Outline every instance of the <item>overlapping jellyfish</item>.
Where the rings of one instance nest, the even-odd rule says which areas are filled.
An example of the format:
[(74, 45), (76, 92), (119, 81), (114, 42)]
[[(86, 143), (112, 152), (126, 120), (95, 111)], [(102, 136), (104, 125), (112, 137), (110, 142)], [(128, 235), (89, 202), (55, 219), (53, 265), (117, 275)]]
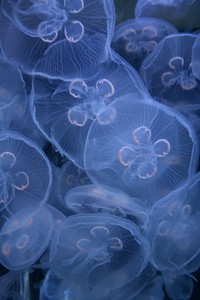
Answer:
[(98, 73), (89, 80), (85, 80), (79, 77), (75, 78), (71, 81), (50, 81), (36, 76), (33, 81), (33, 87), (31, 95), (31, 107), (34, 120), (45, 136), (54, 144), (61, 154), (66, 156), (80, 167), (84, 168), (83, 155), (88, 131), (93, 121), (97, 121), (101, 125), (111, 124), (116, 117), (115, 110), (109, 105), (116, 99), (124, 95), (125, 93), (132, 94), (133, 99), (147, 99), (149, 95), (145, 88), (141, 79), (135, 70), (130, 67), (124, 60), (113, 52), (111, 52), (108, 59), (102, 63)]
[[(196, 0), (146, 0), (140, 1), (102, 0), (0, 0), (0, 258), (0, 300), (165, 300), (198, 300), (198, 282), (200, 266), (200, 213), (199, 198), (200, 190), (199, 147), (200, 125), (200, 2)], [(121, 22), (115, 29), (115, 9), (119, 8), (116, 14)]]
[(67, 79), (77, 76), (91, 77), (95, 69), (97, 71), (103, 58), (106, 54), (107, 48), (111, 40), (114, 28), (114, 6), (111, 0), (92, 1), (88, 0), (82, 0), (70, 1), (66, 0), (52, 1), (36, 1), (26, 0), (15, 2), (17, 1), (2, 1), (1, 30), (1, 44), (3, 51), (8, 59), (13, 63), (21, 66), (24, 71), (33, 74), (41, 74), (45, 77)]
[(128, 61), (135, 69), (139, 70), (142, 62), (147, 55), (152, 52), (157, 45), (164, 37), (172, 34), (177, 32), (176, 28), (166, 21), (155, 18), (140, 18), (127, 20), (121, 23), (116, 27), (111, 46), (114, 50)]
[(42, 203), (46, 201), (48, 197), (52, 181), (52, 177), (50, 164), (42, 150), (30, 140), (14, 132), (2, 131), (0, 134), (0, 202), (0, 210), (4, 212), (4, 210), (9, 211), (11, 214), (19, 211), (23, 208)]
[(117, 99), (111, 106), (115, 112), (116, 116), (112, 123), (102, 125), (95, 121), (92, 125), (88, 134), (85, 150), (85, 167), (90, 178), (99, 184), (103, 183), (114, 187), (129, 194), (130, 196), (142, 199), (152, 203), (156, 201), (173, 190), (185, 179), (196, 171), (199, 153), (198, 139), (191, 125), (183, 116), (179, 115), (174, 111), (156, 102), (151, 101), (147, 102), (134, 100), (131, 95)]

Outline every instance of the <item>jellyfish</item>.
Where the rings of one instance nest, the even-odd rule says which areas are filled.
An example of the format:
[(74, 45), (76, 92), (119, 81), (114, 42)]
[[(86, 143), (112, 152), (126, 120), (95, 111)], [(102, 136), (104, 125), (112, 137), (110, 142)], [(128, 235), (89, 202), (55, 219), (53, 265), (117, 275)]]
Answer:
[(42, 284), (40, 288), (40, 300), (47, 300), (45, 299), (52, 300), (64, 300), (64, 292), (61, 287), (62, 285), (63, 280), (54, 275), (50, 269), (46, 274)]
[(198, 34), (195, 41), (194, 42), (192, 50), (192, 70), (195, 76), (200, 80), (200, 54), (199, 56), (200, 52), (200, 35)]
[(17, 133), (9, 131), (2, 131), (0, 134), (0, 209), (1, 211), (5, 209), (12, 213), (19, 211), (23, 208), (33, 204), (38, 204), (43, 203), (47, 200), (50, 190), (52, 178), (50, 165), (45, 155), (40, 148), (27, 138)]
[(112, 0), (101, 1), (81, 0), (72, 1), (64, 0), (56, 1), (52, 0), (48, 1), (38, 0), (21, 0), (17, 2), (13, 0), (6, 1), (2, 0), (1, 32), (2, 48), (8, 59), (15, 64), (20, 66), (26, 72), (32, 74), (41, 74), (50, 78), (71, 79), (77, 76), (91, 77), (94, 71), (98, 69), (101, 61), (105, 56), (113, 34), (115, 17), (114, 6)]
[[(200, 215), (199, 208), (200, 175), (198, 172), (183, 183), (182, 185), (167, 196), (156, 203), (153, 207), (146, 235), (151, 245), (152, 257), (152, 261), (158, 270), (167, 271), (184, 275), (185, 273), (187, 275), (197, 270), (200, 264), (200, 242), (199, 223)], [(175, 275), (174, 281), (179, 280)]]
[(199, 97), (200, 89), (200, 82), (193, 72), (192, 65), (192, 60), (191, 56), (192, 52), (192, 48), (196, 38), (196, 35), (192, 34), (179, 34), (166, 37), (160, 42), (154, 52), (148, 55), (141, 65), (141, 75), (152, 97), (163, 103), (176, 108), (189, 105), (200, 105)]
[(0, 276), (0, 295), (5, 295), (5, 298), (7, 293), (16, 281), (22, 276), (20, 271), (7, 271), (5, 274)]
[(189, 32), (199, 27), (199, 20), (198, 16), (200, 7), (199, 0), (138, 0), (135, 9), (135, 18), (147, 17), (151, 17), (158, 18), (168, 21), (179, 29), (179, 31), (185, 31)]
[(173, 190), (186, 178), (195, 172), (197, 167), (198, 155), (198, 140), (194, 131), (189, 122), (181, 115), (169, 108), (154, 101), (137, 101), (132, 99), (131, 95), (126, 95), (128, 96), (117, 99), (112, 105), (116, 112), (116, 118), (112, 124), (100, 125), (95, 121), (92, 125), (88, 133), (84, 156), (85, 166), (87, 173), (93, 182), (100, 184), (105, 184), (116, 188), (127, 193), (129, 195), (140, 199), (149, 203), (153, 203), (166, 195)]
[(22, 209), (15, 214), (10, 217), (1, 229), (0, 234), (0, 263), (5, 267), (10, 270), (15, 270), (13, 271), (22, 270), (31, 266), (42, 254), (47, 246), (51, 237), (53, 228), (53, 222), (52, 215), (45, 208), (40, 206), (40, 208), (31, 207)]
[(55, 206), (59, 206), (62, 211), (64, 208), (66, 213), (65, 198), (65, 194), (71, 190), (72, 189), (79, 186), (83, 186), (91, 183), (91, 181), (83, 169), (81, 169), (74, 165), (72, 161), (67, 161), (59, 168), (55, 168), (53, 172), (53, 175), (54, 189), (51, 190), (51, 194), (50, 198), (52, 199), (51, 203)]
[(127, 195), (113, 188), (106, 186), (98, 186), (94, 184), (85, 185), (74, 188), (68, 192), (65, 196), (65, 203), (67, 208), (76, 213), (108, 213), (125, 218), (131, 219), (133, 221), (139, 226), (137, 227), (145, 228), (149, 220), (148, 213), (146, 206), (141, 203), (137, 199), (133, 199)]
[(176, 28), (169, 23), (163, 20), (152, 18), (139, 18), (137, 19), (133, 19), (127, 20), (121, 23), (117, 26), (113, 37), (111, 46), (115, 51), (123, 57), (135, 68), (139, 70), (142, 62), (147, 55), (152, 52), (157, 45), (164, 37), (177, 32)]
[(189, 276), (183, 275), (178, 274), (173, 272), (167, 271), (162, 273), (163, 278), (164, 282), (165, 289), (168, 295), (171, 299), (183, 299), (187, 300), (191, 299), (191, 298), (193, 291), (194, 285), (193, 281)]
[(108, 60), (102, 63), (100, 70), (92, 80), (84, 80), (81, 78), (75, 78), (69, 82), (55, 82), (43, 80), (39, 77), (33, 80), (33, 86), (31, 98), (31, 107), (33, 118), (40, 129), (43, 133), (61, 154), (66, 156), (71, 160), (79, 167), (84, 168), (83, 155), (87, 133), (93, 121), (96, 120), (100, 125), (111, 124), (114, 120), (116, 116), (114, 108), (109, 106), (116, 98), (121, 96), (125, 93), (132, 93), (134, 97), (142, 99), (149, 98), (149, 95), (136, 71), (129, 66), (125, 61), (112, 51)]
[(1, 130), (7, 130), (10, 128), (12, 121), (19, 122), (24, 112), (24, 107), (26, 103), (25, 83), (19, 70), (17, 67), (13, 66), (6, 60), (4, 56), (0, 52), (0, 71), (1, 75), (0, 84), (0, 122)]
[(77, 285), (84, 284), (97, 288), (116, 288), (124, 285), (139, 275), (147, 265), (149, 257), (149, 247), (145, 238), (141, 235), (137, 226), (133, 223), (125, 219), (116, 216), (104, 214), (77, 214), (66, 219), (61, 228), (58, 239), (54, 246), (56, 249), (56, 254), (51, 263), (51, 269), (56, 275)]

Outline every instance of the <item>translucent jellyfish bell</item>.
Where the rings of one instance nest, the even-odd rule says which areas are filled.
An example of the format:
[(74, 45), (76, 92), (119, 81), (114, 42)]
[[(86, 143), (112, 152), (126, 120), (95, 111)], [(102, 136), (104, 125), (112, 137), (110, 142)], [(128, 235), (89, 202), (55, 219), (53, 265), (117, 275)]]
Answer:
[(69, 285), (68, 292), (69, 299), (77, 300), (81, 299), (82, 300), (112, 300), (110, 299), (120, 300), (124, 299), (129, 300), (135, 300), (136, 296), (141, 294), (141, 293), (152, 281), (155, 277), (156, 273), (152, 265), (148, 264), (145, 268), (140, 274), (127, 284), (119, 288), (103, 288), (93, 287), (87, 284), (83, 284), (79, 286), (75, 283), (74, 285), (67, 283), (63, 286)]
[(192, 69), (196, 77), (200, 80), (200, 34), (197, 35), (199, 36), (197, 36), (195, 41), (193, 45), (192, 52)]
[(78, 214), (67, 218), (63, 224), (56, 244), (56, 255), (51, 264), (53, 272), (63, 278), (77, 284), (87, 284), (99, 288), (114, 288), (122, 286), (132, 280), (140, 274), (146, 266), (149, 258), (149, 250), (147, 241), (140, 233), (138, 227), (131, 222), (116, 216), (101, 214)]
[(139, 227), (143, 227), (147, 224), (149, 219), (146, 206), (140, 203), (137, 199), (133, 199), (127, 195), (113, 188), (106, 186), (98, 186), (94, 184), (90, 184), (77, 187), (69, 191), (65, 196), (65, 204), (67, 208), (76, 213), (108, 213), (133, 220)]
[(167, 21), (176, 26), (180, 31), (184, 31), (188, 32), (199, 27), (199, 20), (198, 15), (200, 7), (200, 4), (198, 0), (138, 0), (135, 9), (135, 17), (137, 18), (146, 17), (150, 17), (159, 18)]
[(200, 256), (200, 235), (199, 231), (200, 209), (199, 201), (200, 183), (200, 174), (198, 173), (195, 175), (191, 176), (189, 180), (176, 190), (161, 200), (157, 202), (153, 208), (146, 236), (151, 244), (153, 262), (158, 270), (167, 271), (165, 270), (181, 274), (189, 274), (197, 270), (200, 264), (199, 262)]
[(149, 94), (144, 86), (142, 81), (137, 72), (126, 63), (123, 59), (113, 52), (111, 52), (108, 59), (102, 63), (100, 70), (92, 80), (84, 80), (81, 78), (75, 78), (69, 82), (55, 82), (44, 80), (38, 77), (33, 80), (32, 101), (31, 105), (33, 118), (38, 126), (44, 134), (55, 146), (60, 153), (66, 156), (78, 166), (83, 168), (83, 154), (85, 146), (85, 142), (88, 131), (93, 121), (96, 120), (100, 125), (111, 124), (116, 117), (115, 110), (109, 106), (115, 99), (127, 93), (132, 93), (134, 98), (144, 99), (149, 98)]
[(26, 101), (25, 84), (19, 69), (9, 63), (4, 56), (0, 52), (0, 75), (1, 73), (0, 81), (0, 122), (1, 130), (7, 130), (12, 122), (15, 121), (19, 122), (24, 112), (24, 108)]
[(170, 192), (186, 178), (196, 171), (198, 156), (198, 139), (192, 127), (183, 116), (168, 108), (154, 101), (150, 102), (138, 101), (134, 99), (130, 95), (116, 100), (112, 105), (116, 112), (116, 118), (112, 123), (102, 126), (96, 121), (93, 123), (88, 134), (84, 155), (85, 161), (85, 167), (90, 178), (97, 183), (109, 185), (117, 188), (125, 192), (134, 197), (144, 199), (153, 203)]
[(141, 65), (141, 75), (152, 97), (158, 100), (158, 101), (174, 107), (180, 107), (186, 105), (200, 105), (199, 95), (200, 89), (200, 82), (193, 72), (192, 65), (192, 49), (197, 35), (187, 34), (178, 34), (176, 35), (172, 35), (165, 38), (160, 42), (154, 52), (148, 55)]
[(40, 300), (64, 300), (64, 292), (62, 288), (62, 282), (63, 280), (53, 274), (51, 270), (49, 270), (46, 274), (42, 284), (40, 288)]
[(13, 132), (0, 132), (0, 210), (6, 209), (12, 212), (20, 211), (23, 208), (27, 207), (34, 202), (37, 206), (41, 203), (46, 201), (50, 190), (52, 177), (50, 165), (45, 155), (39, 147), (35, 145), (32, 141), (17, 133)]
[(134, 19), (127, 20), (121, 23), (116, 27), (113, 39), (111, 45), (114, 50), (123, 57), (135, 68), (139, 70), (142, 62), (147, 55), (152, 52), (157, 45), (165, 36), (172, 34), (177, 33), (177, 29), (169, 23), (159, 19), (153, 18), (140, 18)]
[(53, 177), (54, 187), (51, 191), (51, 196), (52, 202), (55, 207), (60, 206), (61, 209), (65, 208), (66, 210), (65, 201), (65, 194), (75, 187), (86, 185), (91, 183), (91, 181), (88, 177), (84, 170), (81, 169), (74, 165), (72, 161), (68, 161), (65, 163), (60, 167), (53, 170)]
[[(53, 1), (38, 1), (24, 0), (18, 1), (12, 0), (6, 1), (2, 0), (1, 32), (2, 49), (10, 61), (15, 64), (20, 65), (23, 71), (33, 74), (41, 74), (44, 76), (52, 78), (71, 79), (78, 76), (89, 77), (98, 70), (100, 63), (104, 58), (111, 40), (113, 34), (115, 15), (113, 1), (109, 0), (98, 1), (84, 0), (69, 1), (67, 0)], [(5, 35), (5, 30), (7, 33), (7, 38)]]
[(176, 273), (168, 271), (162, 273), (163, 278), (166, 292), (171, 299), (181, 299), (186, 300), (191, 299), (193, 291), (194, 285), (193, 281), (189, 276), (183, 275)]
[(2, 228), (0, 234), (0, 261), (3, 266), (10, 270), (21, 270), (26, 268), (32, 265), (41, 255), (47, 246), (49, 242), (52, 233), (53, 227), (53, 220), (51, 215), (46, 209), (41, 207), (37, 209), (29, 207), (21, 210), (9, 218)]

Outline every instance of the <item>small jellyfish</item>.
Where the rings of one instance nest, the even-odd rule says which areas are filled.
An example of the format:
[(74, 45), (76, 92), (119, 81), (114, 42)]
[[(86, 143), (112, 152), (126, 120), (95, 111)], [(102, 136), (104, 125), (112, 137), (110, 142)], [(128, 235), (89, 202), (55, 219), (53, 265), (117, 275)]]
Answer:
[(186, 178), (196, 171), (198, 156), (198, 139), (193, 129), (184, 117), (169, 108), (154, 101), (149, 102), (133, 100), (130, 94), (117, 100), (112, 104), (116, 112), (116, 117), (113, 123), (103, 126), (99, 126), (98, 121), (93, 123), (88, 134), (87, 139), (84, 156), (85, 162), (85, 167), (90, 178), (96, 183), (109, 185), (127, 193), (131, 196), (145, 200), (149, 202), (154, 202), (170, 192)]
[(200, 80), (200, 34), (198, 34), (195, 41), (193, 45), (192, 52), (192, 70), (195, 76)]
[(45, 155), (40, 148), (27, 138), (17, 133), (9, 131), (2, 131), (0, 134), (0, 210), (6, 209), (12, 213), (13, 212), (20, 211), (22, 208), (27, 207), (33, 202), (38, 204), (46, 201), (50, 190), (52, 177), (50, 165)]
[(2, 228), (0, 232), (0, 261), (3, 266), (10, 270), (22, 270), (26, 268), (31, 266), (42, 254), (47, 246), (51, 237), (53, 229), (53, 222), (52, 215), (46, 209), (41, 207), (37, 209), (29, 207), (22, 209), (18, 212), (9, 218)]
[(64, 291), (62, 288), (62, 284), (63, 280), (54, 275), (50, 269), (46, 274), (42, 284), (40, 288), (40, 300), (64, 300)]
[(199, 253), (200, 245), (200, 235), (199, 231), (200, 209), (199, 201), (200, 183), (200, 174), (197, 173), (184, 182), (184, 184), (167, 196), (156, 203), (153, 208), (150, 219), (146, 235), (151, 244), (152, 258), (154, 264), (158, 270), (165, 271), (169, 271), (181, 274), (189, 274), (199, 268), (200, 251)]
[(173, 272), (167, 271), (162, 273), (163, 278), (164, 282), (165, 289), (168, 295), (171, 299), (178, 299), (187, 300), (191, 299), (193, 291), (194, 285), (193, 280), (188, 276), (175, 273)]
[(113, 188), (106, 186), (98, 186), (94, 184), (85, 185), (74, 188), (68, 192), (65, 196), (65, 203), (67, 208), (73, 212), (78, 213), (109, 213), (118, 216), (130, 219), (136, 223), (139, 227), (144, 228), (147, 224), (149, 219), (147, 209), (144, 205), (137, 200), (139, 199), (134, 199), (123, 193)]
[(199, 95), (200, 91), (200, 82), (193, 72), (192, 65), (192, 60), (191, 56), (192, 52), (192, 48), (196, 38), (196, 35), (188, 34), (179, 34), (175, 35), (172, 35), (165, 38), (160, 42), (154, 52), (148, 55), (141, 65), (141, 75), (152, 97), (160, 102), (179, 109), (179, 107), (193, 105), (200, 105)]
[(138, 228), (134, 223), (116, 216), (103, 214), (80, 214), (68, 217), (62, 225), (58, 239), (55, 245), (56, 249), (56, 254), (51, 263), (51, 268), (53, 272), (62, 278), (78, 285), (87, 284), (96, 288), (116, 288), (124, 285), (138, 276), (143, 271), (147, 264), (149, 257), (149, 249), (147, 241), (140, 233)]
[(142, 62), (147, 55), (152, 52), (157, 45), (164, 37), (177, 32), (176, 28), (167, 22), (158, 19), (152, 18), (139, 18), (137, 19), (132, 19), (125, 21), (121, 23), (116, 27), (114, 35), (111, 46), (115, 51), (123, 57), (135, 68), (139, 70)]
[(169, 22), (175, 26), (181, 31), (189, 32), (199, 27), (200, 24), (198, 15), (199, 15), (200, 4), (198, 0), (138, 0), (136, 5), (134, 14), (136, 18), (146, 17), (150, 17), (159, 18), (165, 20)]
[(61, 167), (53, 169), (53, 177), (54, 187), (51, 191), (50, 198), (52, 200), (50, 200), (53, 205), (66, 212), (65, 199), (65, 194), (75, 187), (86, 185), (91, 183), (91, 181), (84, 170), (79, 168), (75, 165), (74, 165), (72, 161), (66, 161)]
[(7, 271), (7, 273), (3, 275), (0, 276), (0, 295), (6, 295), (6, 294), (16, 281), (20, 278), (21, 274), (20, 271)]
[(1, 76), (0, 81), (0, 124), (1, 130), (8, 130), (10, 127), (13, 121), (19, 122), (25, 110), (24, 108), (26, 103), (26, 99), (25, 84), (21, 74), (18, 68), (10, 64), (0, 52), (0, 72)]
[[(23, 0), (19, 1), (11, 0), (2, 0), (1, 34), (2, 48), (7, 58), (15, 64), (20, 65), (23, 71), (32, 74), (41, 74), (49, 78), (71, 79), (77, 76), (91, 77), (98, 70), (100, 63), (104, 58), (113, 35), (115, 15), (113, 2), (110, 0), (97, 1), (85, 0), (67, 1), (69, 0), (56, 1), (52, 0), (48, 1), (41, 1)], [(7, 32), (7, 38), (4, 34), (5, 29)]]
[(123, 59), (113, 52), (111, 52), (108, 59), (102, 65), (98, 73), (91, 80), (84, 80), (80, 78), (75, 78), (69, 82), (54, 82), (42, 79), (38, 77), (34, 79), (31, 100), (31, 107), (33, 118), (40, 129), (61, 154), (66, 156), (78, 166), (84, 169), (83, 156), (87, 134), (92, 122), (96, 120), (100, 126), (104, 126), (113, 122), (116, 117), (115, 109), (109, 105), (116, 99), (126, 93), (132, 93), (135, 98), (146, 99), (149, 95), (140, 78), (136, 71), (129, 66)]

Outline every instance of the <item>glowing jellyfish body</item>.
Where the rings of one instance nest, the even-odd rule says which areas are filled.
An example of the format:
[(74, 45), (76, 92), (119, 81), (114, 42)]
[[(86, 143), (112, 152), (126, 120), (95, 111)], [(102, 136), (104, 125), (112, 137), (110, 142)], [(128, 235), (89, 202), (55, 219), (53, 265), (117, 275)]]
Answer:
[(130, 195), (137, 198), (142, 198), (148, 201), (153, 202), (158, 200), (162, 197), (170, 192), (186, 178), (196, 171), (198, 156), (198, 141), (195, 133), (192, 127), (183, 117), (167, 107), (152, 101), (152, 102), (137, 101), (129, 95), (115, 101), (112, 106), (116, 112), (116, 118), (111, 124), (101, 125), (95, 121), (91, 127), (87, 139), (85, 151), (85, 167), (90, 178), (95, 182), (112, 186), (124, 191)]
[(25, 103), (26, 97), (25, 88), (25, 84), (19, 69), (9, 63), (1, 53), (0, 56), (0, 72), (1, 76), (0, 81), (0, 122), (1, 130), (7, 130), (13, 120), (19, 122), (19, 120), (23, 114), (24, 110)]
[(112, 41), (112, 48), (119, 54), (123, 57), (135, 68), (139, 70), (142, 62), (147, 55), (152, 52), (159, 42), (166, 36), (177, 32), (176, 28), (167, 22), (159, 19), (151, 18), (139, 18), (125, 21), (119, 24), (116, 28)]
[(9, 218), (2, 228), (0, 234), (0, 261), (3, 266), (10, 270), (21, 270), (30, 266), (39, 258), (44, 251), (48, 244), (52, 233), (53, 227), (53, 220), (51, 215), (45, 208), (34, 209), (30, 207), (28, 208), (22, 209), (14, 215)]
[(156, 98), (159, 101), (172, 106), (177, 107), (187, 105), (193, 105), (200, 104), (199, 96), (200, 90), (200, 82), (193, 72), (192, 67), (192, 59), (191, 57), (193, 45), (197, 35), (187, 34), (178, 34), (169, 36), (163, 39), (153, 53), (149, 54), (143, 62), (141, 68), (141, 75), (152, 97)]
[(59, 290), (59, 288), (62, 284), (62, 279), (61, 279), (57, 277), (49, 270), (46, 274), (43, 282), (40, 288), (40, 300), (63, 300), (65, 299), (63, 293), (64, 295), (64, 291), (63, 290)]
[(192, 278), (188, 277), (190, 276), (182, 275), (172, 272), (168, 271), (167, 272), (163, 272), (162, 274), (164, 282), (165, 289), (168, 295), (171, 299), (181, 299), (186, 300), (191, 299), (191, 298), (193, 291), (194, 284)]
[(87, 284), (78, 286), (76, 283), (73, 285), (67, 281), (63, 286), (64, 287), (68, 286), (66, 295), (68, 295), (69, 299), (77, 300), (81, 299), (82, 300), (108, 300), (112, 299), (119, 300), (123, 299), (130, 300), (135, 300), (135, 297), (141, 293), (152, 281), (155, 277), (155, 269), (149, 263), (144, 270), (140, 274), (127, 284), (119, 288), (103, 288), (93, 287)]
[(71, 162), (73, 161), (68, 161), (65, 163), (60, 167), (53, 170), (53, 177), (54, 187), (51, 191), (51, 196), (50, 194), (51, 202), (52, 204), (66, 213), (65, 196), (65, 194), (75, 187), (86, 185), (91, 183), (91, 181), (88, 177), (84, 170), (81, 169), (76, 166)]
[(41, 203), (46, 201), (50, 190), (52, 177), (50, 165), (45, 155), (39, 147), (35, 145), (32, 141), (14, 132), (1, 132), (0, 135), (0, 210), (6, 209), (11, 212), (15, 212), (34, 203), (39, 205)]
[(148, 222), (148, 215), (146, 207), (140, 203), (137, 199), (133, 199), (127, 195), (113, 188), (106, 186), (98, 186), (94, 184), (86, 185), (72, 189), (65, 195), (65, 203), (68, 209), (76, 213), (109, 213), (118, 216), (131, 219), (140, 227), (144, 227)]
[(188, 274), (199, 268), (200, 248), (200, 234), (198, 228), (199, 228), (200, 210), (199, 202), (200, 180), (199, 173), (190, 178), (186, 183), (163, 199), (157, 202), (153, 208), (147, 232), (147, 237), (151, 244), (153, 262), (157, 269), (165, 271), (169, 271), (181, 274)]
[(190, 31), (199, 27), (199, 21), (198, 14), (200, 5), (198, 0), (142, 0), (138, 0), (135, 9), (135, 17), (137, 18), (146, 17), (150, 17), (159, 18), (167, 21), (174, 25), (181, 31)]
[[(1, 21), (2, 35), (2, 48), (9, 60), (16, 64), (21, 66), (24, 71), (33, 74), (42, 74), (47, 77), (65, 79), (73, 78), (76, 76), (90, 77), (99, 66), (99, 62), (103, 59), (112, 36), (114, 27), (114, 8), (112, 0), (100, 1), (82, 0), (70, 1), (66, 0), (56, 1), (37, 1), (23, 0), (18, 2), (10, 0), (11, 1), (2, 1), (2, 11), (5, 16), (2, 15)], [(12, 47), (14, 41), (16, 47)], [(22, 50), (21, 44), (25, 45)], [(6, 36), (4, 30), (7, 32)]]
[(37, 125), (48, 139), (52, 142), (62, 155), (66, 155), (70, 159), (77, 165), (83, 168), (83, 154), (85, 146), (85, 142), (87, 134), (92, 122), (96, 119), (99, 124), (107, 124), (112, 123), (116, 116), (113, 108), (109, 106), (116, 98), (126, 93), (132, 93), (137, 98), (143, 99), (147, 98), (148, 94), (138, 74), (121, 58), (113, 52), (112, 52), (108, 60), (103, 63), (99, 71), (93, 79), (87, 81), (80, 78), (75, 78), (70, 82), (62, 82), (56, 83), (45, 80), (41, 80), (41, 78), (35, 78), (32, 93), (32, 105), (31, 103), (33, 117)]
[(87, 284), (99, 288), (114, 288), (122, 286), (136, 277), (141, 273), (146, 266), (149, 258), (149, 250), (147, 241), (140, 233), (138, 227), (131, 222), (116, 216), (101, 214), (78, 214), (67, 218), (63, 224), (56, 244), (56, 254), (51, 264), (52, 270), (62, 278), (78, 284)]
[(192, 69), (195, 75), (199, 80), (200, 78), (200, 35), (197, 36), (192, 49)]

